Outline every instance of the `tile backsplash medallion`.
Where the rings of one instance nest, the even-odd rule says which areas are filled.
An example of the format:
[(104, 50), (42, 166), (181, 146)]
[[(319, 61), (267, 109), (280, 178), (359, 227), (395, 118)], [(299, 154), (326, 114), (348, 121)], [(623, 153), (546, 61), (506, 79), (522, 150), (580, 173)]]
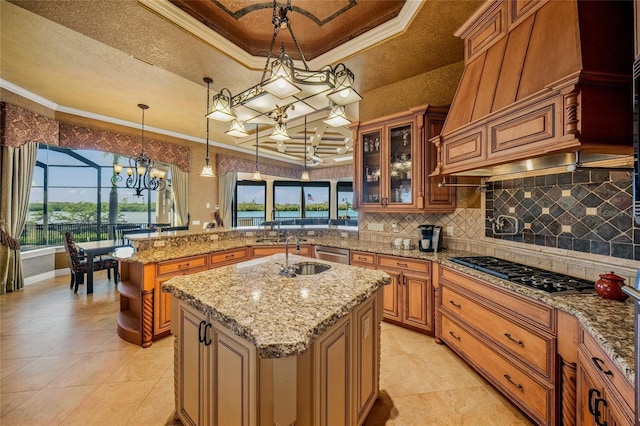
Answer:
[(633, 185), (630, 172), (589, 169), (569, 172), (488, 182), (486, 193), (485, 213), (488, 220), (485, 225), (484, 233), (486, 237), (523, 243), (632, 260), (640, 260), (640, 232), (634, 225), (632, 214)]

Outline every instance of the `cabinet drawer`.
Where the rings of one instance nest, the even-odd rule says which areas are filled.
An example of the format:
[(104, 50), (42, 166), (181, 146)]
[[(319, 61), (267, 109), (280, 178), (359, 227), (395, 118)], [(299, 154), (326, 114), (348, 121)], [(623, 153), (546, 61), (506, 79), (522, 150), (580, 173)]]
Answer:
[(247, 250), (245, 247), (240, 249), (228, 250), (219, 252), (211, 253), (210, 256), (210, 267), (214, 268), (228, 264), (233, 263), (239, 262), (248, 259)]
[(366, 252), (358, 252), (350, 251), (350, 265), (365, 267), (371, 268), (375, 268), (375, 254)]
[(603, 383), (616, 389), (629, 407), (634, 407), (634, 389), (630, 382), (624, 377), (622, 372), (615, 366), (613, 362), (606, 354), (600, 346), (590, 334), (582, 328), (580, 328), (579, 337), (579, 344), (588, 360), (594, 367)]
[(378, 267), (383, 270), (385, 267), (399, 269), (407, 270), (417, 272), (430, 273), (430, 262), (426, 261), (415, 260), (407, 258), (400, 257), (384, 256), (378, 256)]
[(552, 408), (554, 395), (553, 388), (539, 383), (530, 376), (517, 368), (504, 358), (483, 343), (446, 315), (442, 315), (442, 339), (455, 351), (474, 366), (483, 376), (503, 391), (505, 395), (540, 423), (545, 424), (550, 424), (553, 411)]
[(440, 280), (443, 284), (447, 282), (452, 283), (459, 288), (477, 295), (486, 300), (488, 304), (493, 305), (510, 313), (518, 321), (523, 324), (535, 325), (545, 331), (555, 334), (556, 328), (555, 313), (555, 309), (539, 302), (521, 297), (508, 290), (502, 289), (496, 286), (489, 284), (485, 284), (478, 279), (469, 277), (462, 273), (453, 270), (447, 267), (440, 267)]
[(517, 325), (506, 318), (462, 295), (446, 286), (442, 286), (442, 296), (441, 300), (442, 308), (448, 310), (474, 326), (501, 347), (523, 361), (524, 364), (530, 367), (551, 381), (553, 373), (553, 358), (555, 351), (554, 338), (546, 337)]
[(207, 267), (207, 255), (201, 255), (187, 258), (169, 261), (159, 262), (157, 265), (157, 274), (160, 275), (178, 272), (185, 272), (189, 271), (189, 273), (194, 272), (191, 270)]

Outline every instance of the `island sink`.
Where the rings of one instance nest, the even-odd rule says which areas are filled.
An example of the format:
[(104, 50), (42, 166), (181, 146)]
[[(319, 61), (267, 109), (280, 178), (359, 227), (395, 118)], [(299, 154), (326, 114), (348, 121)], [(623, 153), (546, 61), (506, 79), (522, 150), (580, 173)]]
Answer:
[(324, 264), (313, 262), (301, 262), (293, 265), (296, 275), (313, 275), (321, 273), (326, 271), (330, 269), (331, 265)]

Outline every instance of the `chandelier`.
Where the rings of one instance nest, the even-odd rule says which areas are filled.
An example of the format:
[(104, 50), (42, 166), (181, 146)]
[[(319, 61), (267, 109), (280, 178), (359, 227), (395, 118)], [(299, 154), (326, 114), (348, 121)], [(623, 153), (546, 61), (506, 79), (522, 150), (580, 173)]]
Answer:
[[(363, 99), (353, 87), (354, 75), (342, 62), (333, 67), (328, 64), (319, 70), (310, 70), (293, 31), (288, 15), (292, 11), (291, 0), (284, 6), (278, 7), (274, 0), (272, 23), (274, 28), (273, 35), (260, 82), (234, 96), (228, 89), (224, 88), (213, 96), (211, 110), (206, 117), (223, 122), (232, 122), (231, 127), (226, 133), (236, 137), (248, 136), (242, 123), (274, 124), (274, 129), (271, 138), (279, 142), (290, 140), (286, 126), (287, 120), (308, 115), (314, 112), (329, 109), (329, 116), (324, 122), (333, 127), (343, 126), (352, 122), (345, 116), (345, 106)], [(273, 46), (282, 27), (288, 29), (304, 67), (298, 68), (282, 44), (281, 51), (277, 57), (273, 57)]]
[[(134, 157), (129, 158), (129, 165), (126, 169), (127, 177), (125, 181), (126, 188), (133, 189), (135, 192), (134, 196), (141, 197), (144, 190), (163, 190), (166, 186), (164, 179), (166, 176), (166, 171), (155, 168), (152, 161), (144, 152), (144, 111), (150, 107), (141, 103), (137, 105), (142, 111), (142, 120), (141, 124), (142, 134), (142, 146), (141, 153)], [(112, 184), (116, 186), (118, 182), (122, 181), (122, 177), (120, 174), (125, 167), (120, 164), (114, 164), (113, 169), (115, 173), (111, 180)]]

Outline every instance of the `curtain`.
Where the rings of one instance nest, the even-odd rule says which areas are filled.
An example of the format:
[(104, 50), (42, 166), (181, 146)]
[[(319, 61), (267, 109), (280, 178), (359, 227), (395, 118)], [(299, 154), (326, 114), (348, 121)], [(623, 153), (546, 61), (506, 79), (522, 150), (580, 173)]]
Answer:
[(188, 212), (188, 173), (181, 171), (177, 165), (170, 164), (172, 187), (172, 192), (174, 201), (176, 221), (175, 226), (189, 225)]
[[(34, 169), (38, 151), (38, 143), (27, 143), (19, 148), (4, 145), (0, 146), (0, 219), (4, 222), (1, 229), (8, 238), (17, 240), (22, 232), (26, 219)], [(0, 244), (0, 293), (12, 292), (24, 288), (24, 281), (20, 250), (14, 250), (4, 244)]]
[(222, 213), (222, 217), (225, 225), (230, 228), (232, 225), (232, 205), (237, 179), (237, 172), (228, 172), (221, 176), (219, 184), (220, 188), (219, 200), (221, 205)]

